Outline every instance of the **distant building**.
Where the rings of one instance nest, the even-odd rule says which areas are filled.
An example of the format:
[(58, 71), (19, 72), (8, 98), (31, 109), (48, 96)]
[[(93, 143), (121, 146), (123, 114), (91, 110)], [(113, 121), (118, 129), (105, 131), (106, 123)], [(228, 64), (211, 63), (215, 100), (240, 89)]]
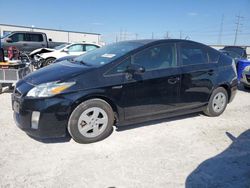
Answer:
[(101, 43), (100, 38), (101, 35), (97, 33), (80, 32), (76, 31), (59, 30), (55, 29), (40, 28), (32, 26), (31, 27), (14, 25), (6, 24), (0, 24), (0, 35), (3, 36), (13, 31), (33, 31), (46, 33), (48, 39), (52, 39), (52, 41), (59, 42), (63, 42), (67, 43), (74, 42), (88, 42), (92, 43), (99, 44)]

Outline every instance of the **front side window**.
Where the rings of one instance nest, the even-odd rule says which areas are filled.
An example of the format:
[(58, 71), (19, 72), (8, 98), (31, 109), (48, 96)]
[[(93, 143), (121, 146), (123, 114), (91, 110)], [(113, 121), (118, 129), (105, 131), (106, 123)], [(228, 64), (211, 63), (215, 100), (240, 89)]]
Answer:
[(12, 42), (16, 42), (25, 41), (25, 34), (23, 33), (16, 33), (14, 34), (8, 38), (11, 38), (12, 40)]
[(84, 51), (83, 47), (84, 46), (80, 44), (76, 44), (74, 45), (73, 45), (69, 47), (68, 46), (68, 51), (71, 52), (83, 52)]
[(189, 43), (184, 43), (186, 44), (181, 44), (181, 49), (180, 56), (182, 63), (183, 66), (192, 65), (200, 64), (204, 64), (208, 63), (208, 58), (206, 50), (201, 45)]
[(177, 63), (176, 65), (175, 45), (173, 44), (160, 44), (153, 47), (148, 48), (144, 50), (133, 56), (132, 61), (133, 64), (137, 64), (140, 65), (145, 68), (146, 71), (161, 69), (171, 68), (172, 67), (176, 67)]
[(109, 70), (108, 74), (117, 74), (124, 73), (130, 65), (131, 63), (131, 58), (129, 58), (131, 57), (127, 58), (121, 62), (121, 63), (116, 66), (110, 71)]

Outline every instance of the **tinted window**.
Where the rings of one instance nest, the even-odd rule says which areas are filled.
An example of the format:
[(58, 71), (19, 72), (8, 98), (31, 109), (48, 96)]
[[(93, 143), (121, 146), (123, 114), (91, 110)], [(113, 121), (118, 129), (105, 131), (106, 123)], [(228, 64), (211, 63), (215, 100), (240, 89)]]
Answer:
[(163, 69), (167, 68), (174, 67), (176, 66), (175, 49), (175, 48), (174, 44), (161, 44), (153, 47), (148, 48), (139, 53), (134, 56), (133, 55), (132, 62), (133, 64), (137, 64), (142, 66), (146, 69), (144, 70), (152, 70)]
[(185, 65), (190, 65), (203, 64), (208, 63), (208, 58), (207, 53), (203, 46), (195, 44), (187, 43), (181, 45), (181, 51), (180, 56), (182, 63), (182, 65), (187, 66)]
[(126, 59), (121, 63), (114, 68), (110, 71), (109, 70), (108, 74), (113, 74), (124, 73), (129, 65), (131, 64), (131, 58), (128, 58)]
[(17, 42), (26, 40), (25, 39), (25, 34), (21, 33), (16, 33), (11, 36), (10, 37), (12, 40), (12, 42)]
[(43, 42), (43, 38), (42, 34), (27, 34), (29, 33), (26, 34), (27, 40), (27, 41), (34, 42)]
[(83, 52), (84, 50), (83, 45), (79, 44), (75, 44), (77, 45), (73, 45), (69, 47), (68, 48), (69, 52)]
[(208, 49), (207, 52), (208, 50), (209, 62), (210, 63), (217, 63), (218, 61), (220, 56), (220, 52), (216, 50), (212, 49)]
[(86, 51), (90, 51), (95, 49), (98, 48), (97, 46), (93, 45), (85, 45), (85, 49)]

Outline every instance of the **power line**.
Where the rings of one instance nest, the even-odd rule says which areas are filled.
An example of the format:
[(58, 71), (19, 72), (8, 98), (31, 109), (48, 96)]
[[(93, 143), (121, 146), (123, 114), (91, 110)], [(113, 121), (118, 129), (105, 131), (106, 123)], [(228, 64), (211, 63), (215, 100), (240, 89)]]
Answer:
[(243, 25), (242, 23), (241, 25), (241, 20), (245, 17), (240, 16), (240, 13), (239, 15), (235, 17), (237, 18), (236, 27), (235, 34), (234, 45), (236, 45), (239, 31), (239, 27)]
[(224, 15), (223, 13), (221, 21), (220, 30), (218, 38), (218, 44), (221, 44), (222, 40), (223, 27), (224, 21)]

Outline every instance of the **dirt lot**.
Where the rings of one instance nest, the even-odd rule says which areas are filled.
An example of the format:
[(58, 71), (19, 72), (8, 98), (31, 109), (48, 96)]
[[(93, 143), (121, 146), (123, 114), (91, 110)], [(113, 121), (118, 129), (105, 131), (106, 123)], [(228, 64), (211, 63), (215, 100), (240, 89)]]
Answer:
[(1, 110), (0, 115), (0, 187), (91, 187), (162, 187), (166, 188), (187, 187), (250, 187), (250, 93), (245, 91), (239, 91), (235, 99), (228, 107), (222, 116), (215, 118), (211, 118), (198, 114), (129, 127), (123, 130), (115, 130), (111, 136), (103, 141), (94, 144), (80, 145), (69, 139), (49, 140), (44, 144), (29, 137), (15, 126), (12, 116), (10, 101), (10, 93), (5, 93), (0, 95)]

